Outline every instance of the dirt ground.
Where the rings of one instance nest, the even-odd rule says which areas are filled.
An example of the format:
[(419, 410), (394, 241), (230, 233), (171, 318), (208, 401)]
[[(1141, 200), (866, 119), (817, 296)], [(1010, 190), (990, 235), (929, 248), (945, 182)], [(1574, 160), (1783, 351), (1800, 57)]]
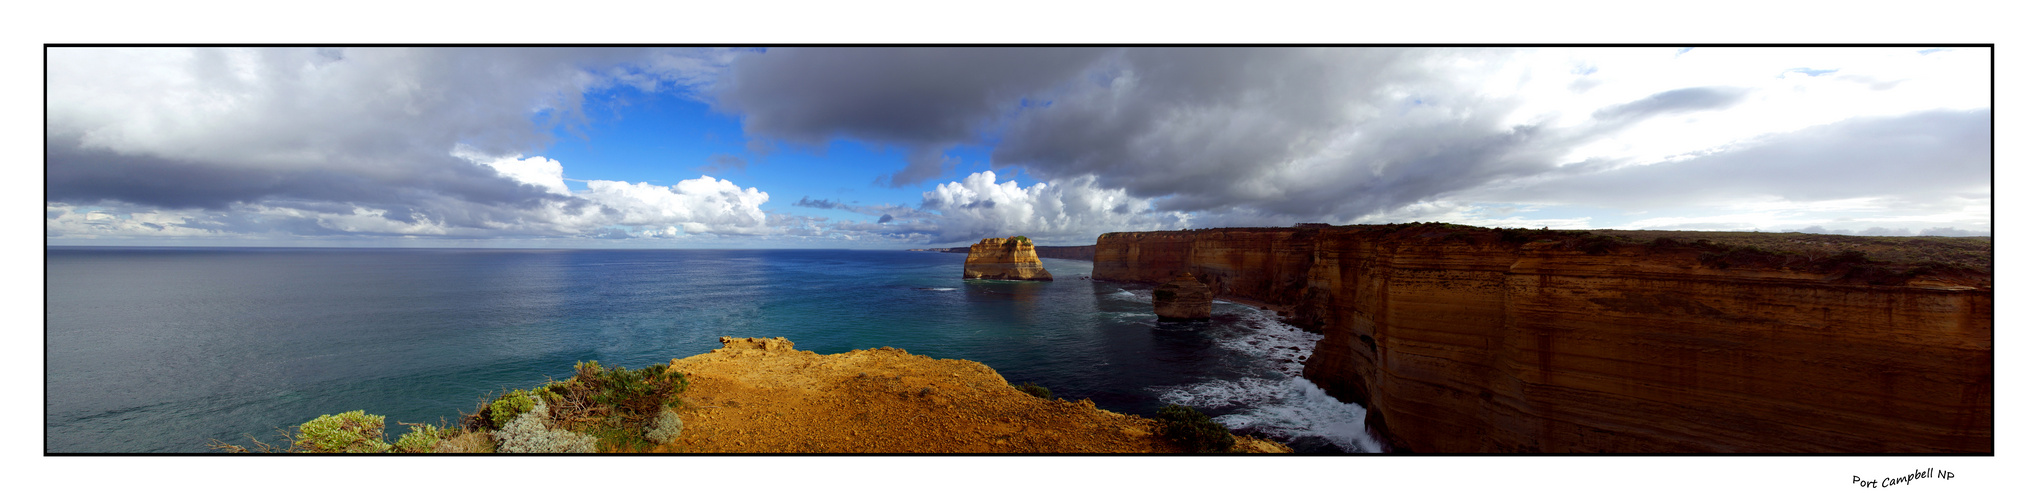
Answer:
[[(786, 339), (724, 339), (724, 348), (672, 362), (672, 368), (686, 374), (690, 386), (681, 394), (684, 428), (679, 441), (650, 451), (668, 453), (1179, 453), (1185, 451), (1158, 437), (1158, 421), (1096, 409), (1089, 401), (1045, 400), (1020, 392), (989, 367), (973, 361), (934, 359), (887, 347), (824, 356), (796, 349)], [(1288, 453), (1283, 444), (1239, 435), (1233, 452)]]

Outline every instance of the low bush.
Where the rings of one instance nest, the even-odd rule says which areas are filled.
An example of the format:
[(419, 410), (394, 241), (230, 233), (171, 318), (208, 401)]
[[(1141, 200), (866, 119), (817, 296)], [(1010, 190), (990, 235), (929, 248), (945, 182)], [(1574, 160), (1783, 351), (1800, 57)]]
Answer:
[(683, 429), (683, 423), (675, 412), (670, 409), (660, 410), (658, 415), (646, 429), (645, 438), (654, 443), (672, 443), (677, 441)]
[(1030, 382), (1026, 382), (1013, 387), (1025, 393), (1041, 399), (1054, 399), (1052, 392), (1048, 388)]
[(533, 404), (532, 409), (515, 418), (494, 434), (499, 444), (496, 451), (507, 453), (592, 453), (596, 451), (597, 440), (591, 436), (562, 429), (551, 428), (547, 425), (550, 416), (549, 407), (536, 395), (525, 395)]
[(367, 415), (361, 409), (336, 415), (322, 415), (299, 426), (293, 444), (293, 451), (316, 453), (379, 453), (387, 451), (391, 446), (383, 440), (384, 417), (379, 415)]
[(1229, 430), (1194, 408), (1180, 405), (1167, 405), (1158, 412), (1162, 425), (1161, 436), (1173, 441), (1191, 453), (1217, 453), (1229, 451), (1235, 441)]
[(397, 440), (394, 446), (394, 451), (402, 453), (425, 453), (434, 452), (441, 440), (452, 437), (457, 433), (457, 429), (447, 429), (428, 424), (417, 424), (411, 425), (411, 429)]
[(518, 389), (507, 392), (494, 400), (480, 411), (482, 428), (490, 430), (498, 430), (522, 414), (531, 410), (534, 406), (534, 394), (530, 391)]

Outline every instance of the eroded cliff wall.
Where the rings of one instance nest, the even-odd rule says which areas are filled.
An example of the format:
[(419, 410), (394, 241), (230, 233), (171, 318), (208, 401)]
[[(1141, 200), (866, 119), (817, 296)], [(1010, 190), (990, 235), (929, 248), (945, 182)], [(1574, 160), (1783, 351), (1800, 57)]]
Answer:
[(1223, 297), (1280, 309), (1293, 323), (1326, 333), (1306, 365), (1305, 375), (1334, 395), (1367, 406), (1369, 425), (1397, 448), (1421, 452), (1992, 452), (1992, 285), (1985, 274), (1907, 274), (1842, 267), (1829, 259), (1796, 265), (1738, 266), (1725, 256), (1762, 254), (1677, 244), (1595, 244), (1586, 239), (1419, 225), (1316, 228), (1249, 228), (1106, 234), (1098, 238), (1095, 278), (1157, 284), (1189, 271)]

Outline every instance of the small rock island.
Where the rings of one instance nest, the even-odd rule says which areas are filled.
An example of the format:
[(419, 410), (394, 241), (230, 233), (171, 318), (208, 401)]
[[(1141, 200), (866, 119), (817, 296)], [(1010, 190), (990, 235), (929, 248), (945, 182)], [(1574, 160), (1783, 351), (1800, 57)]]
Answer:
[(969, 279), (1052, 281), (1053, 277), (1043, 266), (1030, 239), (1024, 236), (1017, 236), (1010, 238), (987, 238), (969, 247), (963, 278)]
[(1185, 272), (1154, 290), (1154, 311), (1161, 321), (1206, 321), (1210, 319), (1214, 296), (1210, 288), (1194, 278), (1190, 273)]

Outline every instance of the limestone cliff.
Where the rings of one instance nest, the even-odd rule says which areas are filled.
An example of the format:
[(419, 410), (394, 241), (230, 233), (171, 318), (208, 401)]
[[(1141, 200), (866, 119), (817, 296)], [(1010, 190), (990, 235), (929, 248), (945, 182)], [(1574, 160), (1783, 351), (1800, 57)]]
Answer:
[[(1340, 398), (1368, 407), (1368, 425), (1398, 449), (1422, 452), (1738, 452), (1769, 453), (1993, 452), (1992, 283), (1986, 263), (1877, 263), (1876, 255), (1975, 256), (1975, 249), (1921, 239), (1894, 242), (1852, 237), (1710, 233), (1714, 241), (1744, 237), (1757, 246), (1722, 245), (1683, 233), (1525, 231), (1415, 223), (1411, 225), (1231, 229), (1105, 234), (1097, 240), (1096, 279), (1159, 283), (1186, 271), (1200, 276), (1220, 297), (1273, 307), (1294, 323), (1326, 334), (1307, 363), (1304, 375)], [(1899, 250), (1829, 253), (1828, 249), (1878, 246)], [(1791, 244), (1813, 250), (1778, 251)]]
[(1053, 281), (1053, 277), (1042, 265), (1031, 241), (1022, 237), (1009, 238), (987, 238), (970, 247), (965, 263), (963, 278), (968, 279)]

